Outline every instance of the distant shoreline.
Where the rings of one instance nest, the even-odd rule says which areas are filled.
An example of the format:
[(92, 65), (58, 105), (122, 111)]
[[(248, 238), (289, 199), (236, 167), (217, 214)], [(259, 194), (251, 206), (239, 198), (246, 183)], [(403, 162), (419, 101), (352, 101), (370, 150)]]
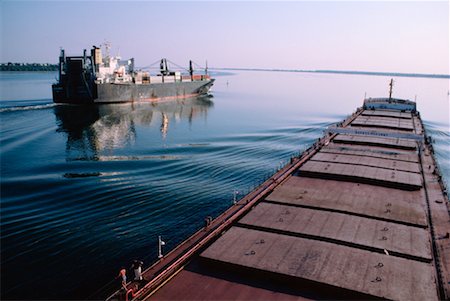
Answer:
[(0, 71), (33, 71), (31, 72), (38, 71), (57, 71), (60, 67), (56, 64), (50, 64), (46, 63), (42, 64), (38, 63), (2, 63), (0, 66)]
[[(433, 74), (411, 73), (389, 72), (356, 71), (336, 70), (312, 70), (290, 69), (280, 69), (258, 68), (209, 68), (212, 70), (242, 71), (259, 71), (282, 72), (311, 73), (334, 74), (360, 75), (379, 76), (411, 77), (424, 78), (437, 78), (450, 79), (450, 75), (442, 74)], [(0, 71), (58, 71), (58, 64), (49, 64), (27, 63), (7, 63), (9, 64), (2, 63), (0, 66)]]
[(432, 74), (410, 73), (388, 72), (381, 72), (359, 71), (352, 71), (330, 70), (307, 70), (285, 69), (275, 69), (253, 68), (210, 68), (212, 69), (219, 70), (242, 71), (261, 71), (284, 72), (312, 73), (338, 74), (357, 75), (387, 76), (404, 77), (431, 78), (441, 78), (450, 79), (450, 75), (442, 74)]

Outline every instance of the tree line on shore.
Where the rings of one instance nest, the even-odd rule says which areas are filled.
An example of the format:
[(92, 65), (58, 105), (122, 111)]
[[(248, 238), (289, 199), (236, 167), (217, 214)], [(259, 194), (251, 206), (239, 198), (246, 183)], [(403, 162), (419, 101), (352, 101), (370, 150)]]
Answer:
[(42, 63), (15, 63), (7, 62), (9, 63), (4, 63), (0, 64), (0, 71), (57, 71), (58, 69), (58, 65), (56, 64)]

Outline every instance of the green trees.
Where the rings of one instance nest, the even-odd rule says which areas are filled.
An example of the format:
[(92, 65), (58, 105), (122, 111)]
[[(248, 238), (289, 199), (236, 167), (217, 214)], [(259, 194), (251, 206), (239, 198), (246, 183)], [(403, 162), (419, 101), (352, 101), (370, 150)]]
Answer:
[(0, 71), (56, 71), (58, 70), (58, 66), (57, 64), (39, 63), (13, 63), (10, 62), (6, 63), (2, 63), (0, 66)]

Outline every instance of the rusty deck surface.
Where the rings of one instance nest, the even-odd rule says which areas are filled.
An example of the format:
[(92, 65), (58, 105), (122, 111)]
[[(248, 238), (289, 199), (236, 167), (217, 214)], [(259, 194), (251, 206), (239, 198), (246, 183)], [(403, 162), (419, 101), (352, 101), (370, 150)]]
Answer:
[(327, 147), (321, 149), (321, 153), (334, 153), (351, 155), (355, 156), (361, 156), (369, 158), (373, 157), (375, 158), (394, 159), (398, 161), (402, 161), (418, 163), (419, 160), (417, 155), (413, 153), (396, 150), (374, 147), (368, 148), (364, 146), (342, 145), (335, 143), (329, 143)]
[(421, 227), (427, 227), (426, 203), (422, 191), (406, 191), (378, 186), (373, 185), (323, 179), (302, 177), (292, 177), (274, 191), (265, 199), (267, 200), (291, 205), (345, 213), (367, 217)]
[(417, 146), (416, 142), (407, 139), (378, 137), (355, 135), (339, 135), (332, 141), (335, 143), (341, 143), (355, 145), (359, 145), (376, 146), (392, 148), (398, 149), (415, 150)]
[[(215, 220), (211, 225), (195, 234), (181, 247), (176, 249), (144, 273), (147, 283), (135, 295), (136, 300), (292, 300), (345, 299), (436, 300), (450, 298), (450, 236), (448, 198), (433, 156), (432, 146), (425, 141), (403, 138), (357, 134), (328, 134), (305, 152)], [(359, 110), (342, 123), (344, 128), (360, 127), (383, 131), (388, 127), (390, 133), (409, 131), (422, 135), (425, 131), (417, 113), (383, 110)]]
[(414, 127), (411, 119), (398, 118), (388, 117), (381, 117), (371, 115), (373, 116), (360, 116), (352, 122), (352, 126), (374, 127), (385, 128), (389, 128), (399, 130), (413, 131)]
[(398, 188), (409, 190), (417, 190), (422, 187), (422, 183), (420, 174), (410, 172), (406, 172), (394, 169), (380, 168), (354, 164), (346, 164), (315, 161), (311, 160), (301, 167), (298, 173), (299, 176), (316, 177), (334, 179), (341, 179), (346, 181), (350, 181), (364, 183), (369, 183), (375, 185)]
[(369, 167), (373, 167), (417, 173), (419, 174), (420, 170), (417, 162), (406, 162), (401, 160), (397, 160), (392, 158), (381, 158), (377, 156), (371, 156), (368, 152), (364, 155), (346, 154), (338, 150), (334, 150), (326, 152), (322, 152), (329, 147), (325, 147), (322, 151), (314, 156), (311, 161), (327, 162), (348, 164), (365, 166)]
[(395, 253), (399, 256), (426, 262), (430, 262), (432, 257), (428, 233), (425, 229), (403, 225), (398, 223), (357, 216), (345, 213), (340, 213), (328, 211), (262, 202), (248, 214), (240, 220), (241, 226), (268, 231), (302, 237), (348, 245), (357, 245), (359, 248), (382, 251), (386, 250), (390, 253)]
[[(204, 264), (191, 264), (182, 270), (171, 281), (169, 286), (156, 291), (152, 298), (156, 300), (236, 300), (274, 300), (287, 301), (294, 300), (298, 301), (311, 299), (297, 294), (295, 290), (287, 286), (283, 287), (277, 283), (276, 285), (272, 282), (248, 278), (244, 282), (242, 276), (231, 271), (212, 269)], [(168, 289), (171, 287), (176, 287), (176, 289)]]
[(341, 288), (362, 292), (372, 296), (397, 300), (437, 300), (437, 294), (433, 266), (427, 263), (397, 257), (327, 242), (311, 239), (306, 239), (293, 236), (237, 227), (233, 227), (209, 248), (201, 254), (201, 257), (211, 260), (275, 273), (335, 286)]
[(361, 115), (366, 116), (373, 116), (388, 117), (392, 117), (404, 119), (412, 119), (412, 117), (410, 113), (408, 112), (394, 111), (386, 110), (365, 110), (365, 111), (361, 113)]

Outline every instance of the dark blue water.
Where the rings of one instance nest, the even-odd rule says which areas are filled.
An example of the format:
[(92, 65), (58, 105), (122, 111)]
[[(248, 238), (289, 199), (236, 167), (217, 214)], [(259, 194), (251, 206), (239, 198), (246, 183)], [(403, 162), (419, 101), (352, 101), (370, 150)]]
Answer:
[[(233, 192), (238, 189), (240, 197), (264, 180), (293, 155), (312, 144), (330, 124), (340, 121), (361, 105), (365, 92), (369, 96), (386, 96), (388, 77), (267, 72), (243, 72), (217, 75), (212, 97), (158, 103), (107, 105), (83, 107), (52, 104), (50, 87), (56, 73), (4, 73), (0, 74), (1, 162), (1, 299), (88, 299), (104, 297), (118, 285), (113, 280), (122, 265), (128, 266), (133, 259), (142, 259), (147, 267), (157, 259), (157, 235), (163, 235), (165, 253), (203, 226), (203, 217), (218, 215), (232, 204)], [(448, 80), (435, 79), (397, 78), (394, 96), (413, 99), (417, 96), (417, 102), (429, 134), (434, 138), (437, 158), (447, 182), (450, 177), (450, 150)]]

